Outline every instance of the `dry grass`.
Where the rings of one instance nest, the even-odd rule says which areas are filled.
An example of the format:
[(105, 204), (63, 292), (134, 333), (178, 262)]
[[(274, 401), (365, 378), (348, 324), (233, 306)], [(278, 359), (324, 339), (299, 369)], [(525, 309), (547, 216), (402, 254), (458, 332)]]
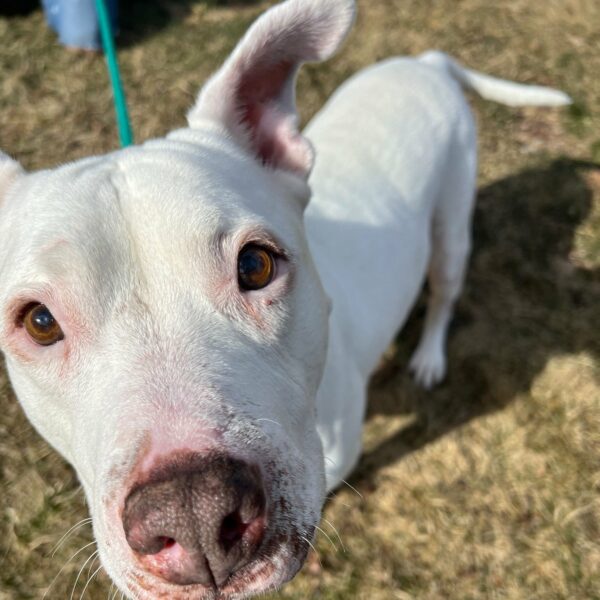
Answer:
[[(337, 527), (347, 551), (335, 551), (324, 536), (317, 541), (320, 561), (313, 554), (301, 574), (278, 597), (292, 599), (592, 599), (600, 596), (600, 169), (587, 161), (600, 161), (600, 8), (596, 0), (566, 0), (491, 2), (484, 0), (362, 0), (358, 23), (342, 54), (327, 65), (305, 69), (300, 79), (300, 106), (309, 117), (344, 77), (378, 58), (436, 47), (450, 51), (471, 66), (509, 78), (551, 84), (570, 92), (577, 102), (570, 110), (514, 110), (473, 99), (481, 130), (480, 192), (475, 222), (475, 252), (450, 341), (450, 375), (446, 383), (429, 394), (416, 389), (403, 370), (421, 325), (422, 303), (386, 358), (371, 388), (364, 458), (350, 483), (362, 494), (343, 487), (327, 505), (324, 516)], [(0, 18), (0, 146), (34, 169), (115, 148), (116, 134), (104, 64), (100, 57), (67, 52), (57, 46), (38, 11), (24, 17)], [(0, 370), (0, 600), (41, 598), (63, 565), (46, 598), (78, 598), (96, 565), (90, 560), (75, 586), (77, 574), (94, 548), (90, 546), (68, 563), (73, 553), (92, 540), (89, 526), (82, 527), (52, 555), (52, 548), (71, 525), (86, 517), (84, 501), (72, 471), (34, 434), (12, 395), (4, 372)], [(137, 0), (127, 12), (121, 56), (136, 136), (139, 141), (184, 124), (183, 116), (201, 82), (219, 64), (254, 15), (268, 3), (162, 1), (148, 4)], [(110, 584), (101, 573), (86, 590), (85, 598), (106, 598)]]

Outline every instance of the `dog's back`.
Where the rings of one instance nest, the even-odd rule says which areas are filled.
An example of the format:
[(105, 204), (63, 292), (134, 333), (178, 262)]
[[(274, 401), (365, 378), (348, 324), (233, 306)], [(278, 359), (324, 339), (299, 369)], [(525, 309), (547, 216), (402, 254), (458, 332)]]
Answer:
[[(315, 145), (317, 159), (310, 181), (314, 196), (306, 212), (308, 234), (318, 266), (323, 269), (323, 278), (327, 291), (334, 296), (337, 318), (351, 319), (349, 342), (365, 376), (369, 375), (397, 329), (401, 326), (423, 282), (430, 254), (430, 225), (436, 205), (448, 200), (448, 186), (453, 178), (467, 179), (472, 188), (475, 157), (475, 130), (470, 111), (456, 82), (438, 70), (413, 59), (391, 59), (363, 71), (340, 88), (326, 106), (307, 127), (306, 134)], [(470, 206), (472, 193), (460, 199)]]

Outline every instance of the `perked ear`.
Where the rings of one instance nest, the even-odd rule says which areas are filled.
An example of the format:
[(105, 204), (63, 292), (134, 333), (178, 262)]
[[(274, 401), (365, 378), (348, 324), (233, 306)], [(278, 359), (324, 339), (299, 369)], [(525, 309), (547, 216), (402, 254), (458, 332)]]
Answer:
[(206, 83), (188, 117), (190, 127), (198, 126), (206, 119), (219, 121), (243, 144), (261, 160), (272, 167), (290, 171), (304, 178), (308, 178), (314, 159), (312, 145), (298, 131), (295, 97), (295, 79), (301, 63), (321, 61), (328, 58), (336, 51), (351, 27), (354, 17), (354, 0), (289, 0), (270, 9), (253, 24), (220, 70)]
[(19, 163), (0, 151), (0, 206), (4, 197), (9, 188), (18, 177), (24, 174), (24, 170)]

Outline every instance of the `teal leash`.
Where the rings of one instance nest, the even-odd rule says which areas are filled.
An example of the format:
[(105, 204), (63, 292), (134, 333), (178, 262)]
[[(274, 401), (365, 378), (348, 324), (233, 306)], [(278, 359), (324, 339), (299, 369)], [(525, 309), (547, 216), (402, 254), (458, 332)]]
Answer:
[(110, 19), (104, 0), (96, 0), (96, 8), (98, 17), (100, 32), (111, 82), (120, 141), (122, 147), (126, 147), (133, 144), (133, 137), (127, 107), (125, 95), (121, 81), (113, 36), (111, 29)]

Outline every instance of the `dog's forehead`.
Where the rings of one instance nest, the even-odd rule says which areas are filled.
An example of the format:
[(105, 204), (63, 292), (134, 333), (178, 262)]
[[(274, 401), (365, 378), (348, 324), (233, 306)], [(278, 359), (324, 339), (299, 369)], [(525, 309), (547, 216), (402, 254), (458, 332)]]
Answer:
[(118, 154), (118, 166), (121, 178), (114, 178), (122, 186), (122, 191), (140, 223), (147, 211), (161, 213), (161, 223), (166, 215), (171, 219), (181, 218), (181, 222), (197, 231), (208, 230), (217, 226), (233, 228), (253, 220), (285, 238), (294, 235), (301, 220), (301, 209), (308, 193), (307, 185), (284, 178), (283, 174), (265, 167), (225, 136), (208, 131), (184, 129), (171, 133), (168, 138), (152, 140), (141, 146)]
[(99, 270), (97, 279), (106, 279), (116, 264), (122, 270), (134, 260), (173, 262), (179, 258), (187, 259), (191, 253), (198, 256), (210, 249), (218, 237), (245, 228), (261, 228), (270, 232), (283, 243), (295, 244), (302, 224), (297, 207), (299, 203), (286, 185), (241, 151), (224, 143), (194, 143), (177, 138), (151, 141), (143, 145), (29, 175), (15, 190), (0, 226), (7, 234), (12, 260), (3, 263), (40, 265), (51, 272), (78, 265)]

